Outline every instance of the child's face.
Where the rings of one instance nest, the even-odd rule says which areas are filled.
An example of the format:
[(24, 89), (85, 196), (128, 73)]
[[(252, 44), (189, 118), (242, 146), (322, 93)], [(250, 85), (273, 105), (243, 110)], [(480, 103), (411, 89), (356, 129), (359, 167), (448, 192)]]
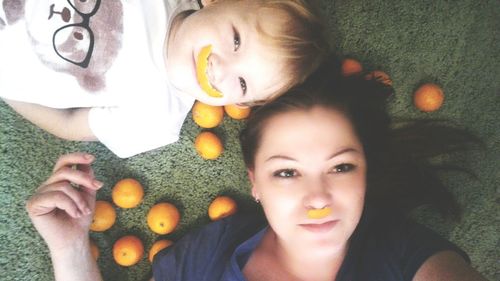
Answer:
[[(258, 7), (254, 1), (221, 1), (220, 3), (212, 4), (194, 13), (179, 21), (178, 25), (174, 25), (168, 40), (167, 51), (167, 69), (170, 81), (176, 87), (205, 103), (213, 105), (221, 105), (266, 100), (278, 90), (284, 86), (286, 80), (283, 73), (284, 63), (274, 55), (272, 50), (261, 42), (256, 27), (258, 17), (260, 21), (272, 22), (272, 17), (253, 13)], [(212, 45), (212, 52), (208, 59), (208, 66), (207, 74), (211, 85), (224, 95), (222, 97), (211, 97), (202, 90), (197, 81), (196, 74), (196, 66), (200, 50), (207, 45)]]

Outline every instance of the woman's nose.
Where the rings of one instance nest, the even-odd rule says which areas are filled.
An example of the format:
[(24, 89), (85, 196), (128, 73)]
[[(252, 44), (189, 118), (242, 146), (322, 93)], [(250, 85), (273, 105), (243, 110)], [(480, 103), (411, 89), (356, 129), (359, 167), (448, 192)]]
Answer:
[(307, 193), (304, 199), (304, 204), (306, 208), (311, 209), (321, 209), (328, 206), (332, 204), (332, 196), (330, 190), (331, 189), (330, 184), (327, 179), (321, 178), (311, 180), (307, 189)]

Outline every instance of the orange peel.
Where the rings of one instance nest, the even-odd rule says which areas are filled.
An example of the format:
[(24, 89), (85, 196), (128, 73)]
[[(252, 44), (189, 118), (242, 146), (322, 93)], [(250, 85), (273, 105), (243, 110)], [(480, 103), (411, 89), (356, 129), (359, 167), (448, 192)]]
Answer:
[(198, 82), (203, 91), (205, 91), (209, 96), (219, 98), (223, 96), (223, 94), (212, 87), (209, 81), (207, 73), (208, 65), (208, 57), (210, 56), (212, 47), (211, 45), (206, 45), (208, 46), (203, 47), (199, 53), (197, 59), (198, 57), (196, 68), (196, 74)]
[(307, 211), (307, 215), (309, 219), (320, 219), (328, 216), (332, 211), (330, 207), (324, 207), (326, 208), (318, 209), (311, 209)]

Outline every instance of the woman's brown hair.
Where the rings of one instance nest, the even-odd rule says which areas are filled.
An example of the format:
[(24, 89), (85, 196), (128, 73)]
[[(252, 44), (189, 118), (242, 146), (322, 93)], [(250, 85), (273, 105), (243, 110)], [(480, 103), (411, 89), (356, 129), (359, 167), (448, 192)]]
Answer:
[(457, 151), (469, 148), (471, 144), (480, 143), (479, 139), (465, 130), (452, 126), (448, 122), (436, 120), (408, 120), (404, 122), (393, 122), (387, 110), (386, 106), (393, 93), (392, 88), (376, 80), (366, 80), (363, 75), (347, 77), (340, 76), (340, 65), (337, 59), (331, 58), (302, 85), (291, 90), (274, 101), (254, 110), (240, 136), (244, 160), (248, 169), (253, 169), (255, 156), (259, 148), (262, 133), (268, 121), (274, 116), (296, 110), (307, 110), (317, 106), (329, 108), (343, 112), (351, 122), (363, 146), (367, 163), (367, 186), (366, 207), (376, 209), (378, 213), (406, 215), (420, 205), (430, 205), (447, 217), (460, 218), (460, 209), (452, 194), (439, 178), (438, 172), (451, 169), (464, 170), (458, 167), (444, 163), (434, 163), (433, 159)]

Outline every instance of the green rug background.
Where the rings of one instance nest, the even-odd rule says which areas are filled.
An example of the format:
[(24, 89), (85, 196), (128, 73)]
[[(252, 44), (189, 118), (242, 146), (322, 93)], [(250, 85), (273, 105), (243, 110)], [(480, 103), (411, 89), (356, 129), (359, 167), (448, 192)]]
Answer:
[[(358, 58), (367, 69), (381, 69), (390, 74), (394, 82), (396, 96), (390, 107), (395, 117), (448, 118), (480, 135), (486, 143), (486, 150), (454, 158), (475, 171), (479, 180), (453, 174), (446, 175), (446, 181), (453, 185), (453, 190), (464, 207), (464, 219), (458, 224), (445, 223), (426, 209), (420, 212), (419, 218), (466, 250), (469, 254), (475, 267), (491, 280), (500, 280), (499, 229), (499, 178), (500, 54), (499, 41), (500, 6), (497, 0), (421, 1), (356, 1), (350, 0), (334, 1), (322, 0), (322, 10), (328, 21), (331, 42), (338, 54)], [(100, 267), (106, 280), (147, 280), (150, 276), (150, 265), (145, 257), (137, 266), (122, 268), (113, 263), (109, 248), (119, 236), (132, 233), (140, 236), (147, 250), (159, 236), (152, 233), (146, 225), (145, 216), (151, 206), (161, 200), (176, 203), (182, 214), (181, 224), (173, 234), (164, 237), (177, 240), (187, 231), (208, 222), (206, 210), (211, 200), (219, 194), (231, 194), (245, 208), (256, 208), (250, 201), (248, 185), (237, 139), (238, 130), (243, 123), (225, 118), (224, 124), (213, 130), (224, 139), (225, 152), (217, 161), (202, 161), (193, 148), (193, 140), (201, 130), (190, 119), (186, 120), (180, 141), (172, 145), (128, 159), (118, 159), (100, 144), (67, 142), (54, 138), (25, 121), (0, 101), (0, 280), (52, 280), (52, 268), (46, 247), (31, 225), (24, 208), (25, 201), (37, 186), (50, 174), (52, 167), (59, 155), (73, 151), (85, 151), (93, 153), (99, 157), (94, 166), (98, 178), (105, 182), (105, 187), (97, 194), (99, 199), (110, 200), (110, 190), (116, 181), (125, 177), (134, 177), (143, 183), (146, 193), (143, 203), (137, 208), (129, 210), (117, 209), (118, 216), (117, 223), (108, 232), (91, 234), (101, 248)], [(443, 87), (446, 97), (445, 103), (440, 111), (433, 113), (419, 113), (412, 105), (412, 93), (419, 84), (428, 81), (434, 81)]]

